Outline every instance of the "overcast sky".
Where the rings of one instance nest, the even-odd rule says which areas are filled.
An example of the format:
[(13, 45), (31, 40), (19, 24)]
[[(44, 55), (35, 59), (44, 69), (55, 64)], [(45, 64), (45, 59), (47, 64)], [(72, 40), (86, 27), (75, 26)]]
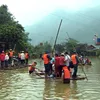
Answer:
[(92, 8), (96, 6), (100, 5), (100, 0), (0, 0), (0, 5), (5, 4), (8, 6), (10, 12), (15, 16), (16, 20), (24, 26), (30, 25), (38, 21), (46, 16), (50, 13), (58, 9), (62, 9), (73, 12), (77, 12), (77, 11), (85, 9)]

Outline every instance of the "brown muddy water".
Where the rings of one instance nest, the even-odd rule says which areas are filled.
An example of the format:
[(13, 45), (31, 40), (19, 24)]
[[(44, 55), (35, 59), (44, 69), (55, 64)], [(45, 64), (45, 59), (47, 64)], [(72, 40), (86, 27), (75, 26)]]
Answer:
[[(72, 81), (72, 79), (70, 84), (63, 84), (61, 80), (47, 79), (49, 80), (42, 79), (38, 77), (40, 76), (30, 75), (28, 73), (27, 68), (16, 69), (12, 70), (0, 70), (0, 100), (100, 100), (100, 59), (96, 58), (90, 58), (92, 62), (92, 66), (84, 66), (84, 70), (88, 78), (88, 80), (82, 80)], [(79, 67), (78, 74), (84, 76), (85, 76), (81, 68), (82, 67)], [(38, 61), (38, 65), (37, 66), (42, 69), (43, 67), (42, 62)]]

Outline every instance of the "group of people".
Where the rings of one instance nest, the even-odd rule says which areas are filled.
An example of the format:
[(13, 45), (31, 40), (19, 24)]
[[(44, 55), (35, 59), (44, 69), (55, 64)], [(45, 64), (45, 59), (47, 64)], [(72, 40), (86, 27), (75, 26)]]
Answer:
[[(41, 57), (44, 63), (45, 74), (45, 78), (52, 78), (56, 77), (57, 78), (61, 78), (63, 79), (63, 83), (70, 83), (70, 80), (71, 78), (76, 79), (77, 77), (78, 67), (79, 63), (82, 63), (83, 59), (82, 59), (83, 57), (77, 54), (75, 51), (70, 54), (68, 52), (62, 53), (61, 54), (55, 53), (55, 55), (51, 57), (51, 54), (50, 53), (46, 51)], [(41, 70), (40, 70), (37, 68), (36, 68), (37, 62), (33, 62), (30, 66), (29, 64), (28, 71), (29, 69), (29, 74), (33, 73), (34, 72), (40, 76), (39, 73), (34, 69), (37, 69), (41, 72)], [(86, 61), (87, 62), (91, 61), (87, 58)]]
[[(45, 76), (46, 78), (53, 74), (55, 77), (62, 77), (63, 75), (63, 82), (65, 83), (69, 83), (70, 81), (70, 77), (75, 78), (77, 77), (78, 66), (79, 60), (78, 56), (76, 52), (74, 52), (70, 55), (69, 56), (68, 52), (63, 53), (59, 54), (56, 53), (54, 57), (51, 57), (49, 53), (47, 52), (45, 52), (42, 57), (42, 58), (44, 62), (45, 72)], [(73, 68), (73, 72), (72, 70)]]
[(1, 67), (0, 65), (1, 69), (9, 67), (9, 65), (12, 66), (14, 66), (14, 61), (18, 60), (16, 61), (19, 63), (24, 64), (28, 64), (29, 54), (28, 52), (20, 51), (22, 52), (18, 53), (18, 55), (16, 59), (13, 59), (16, 57), (14, 56), (15, 52), (11, 49), (7, 52), (3, 51), (0, 53), (0, 61)]
[(14, 53), (12, 49), (11, 49), (7, 52), (2, 51), (0, 54), (0, 58), (1, 68), (8, 67), (8, 64), (11, 64), (11, 61)]
[(19, 62), (23, 65), (26, 64), (24, 65), (28, 65), (28, 61), (30, 56), (29, 55), (28, 51), (24, 52), (25, 51), (20, 51), (22, 52), (18, 53), (18, 58)]
[(82, 65), (91, 65), (92, 64), (90, 60), (87, 56), (85, 57), (81, 55), (80, 54), (79, 59)]

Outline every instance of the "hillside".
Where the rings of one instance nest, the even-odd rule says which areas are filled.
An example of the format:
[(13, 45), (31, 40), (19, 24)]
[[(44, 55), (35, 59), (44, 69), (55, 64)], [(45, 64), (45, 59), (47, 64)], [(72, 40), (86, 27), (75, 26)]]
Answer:
[(68, 32), (68, 33), (70, 37), (75, 39), (83, 43), (85, 43), (94, 44), (93, 37), (95, 33), (98, 33), (99, 37), (100, 35), (100, 16), (99, 12), (100, 8), (98, 5), (98, 7), (86, 10), (83, 10), (76, 13), (75, 12), (71, 12), (65, 11), (61, 9), (59, 9), (46, 16), (45, 18), (36, 23), (32, 23), (34, 24), (30, 26), (26, 26), (25, 29), (25, 30), (31, 34), (29, 36), (32, 40), (32, 44), (37, 44), (41, 42), (48, 41), (52, 44), (54, 43), (54, 41), (57, 31), (59, 24), (61, 19), (63, 19), (62, 26), (61, 24), (61, 29), (59, 35), (59, 37), (57, 43), (59, 43), (64, 42), (67, 37), (68, 39), (68, 36), (66, 32)]

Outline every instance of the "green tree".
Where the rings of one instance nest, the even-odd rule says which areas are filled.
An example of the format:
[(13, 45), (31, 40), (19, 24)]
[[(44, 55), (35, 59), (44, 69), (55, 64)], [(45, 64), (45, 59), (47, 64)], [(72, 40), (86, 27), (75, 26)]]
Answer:
[(29, 41), (30, 39), (28, 37), (29, 33), (26, 33), (23, 26), (20, 24), (18, 23), (20, 22), (13, 20), (15, 19), (12, 14), (8, 11), (8, 9), (7, 5), (2, 5), (0, 8), (0, 42), (5, 42), (6, 44), (7, 46), (8, 44), (8, 48), (5, 49), (14, 48), (14, 47), (16, 43), (16, 49), (19, 50), (24, 50), (30, 46), (29, 43), (30, 45)]
[(55, 52), (56, 51), (60, 53), (61, 53), (65, 51), (65, 44), (61, 43), (63, 44), (56, 44), (55, 48)]
[(52, 47), (50, 43), (46, 42), (44, 42), (44, 44), (43, 42), (41, 46), (41, 43), (35, 46), (34, 45), (33, 51), (33, 55), (35, 55), (37, 57), (41, 56), (39, 55), (42, 54), (46, 51), (52, 52)]
[(66, 40), (68, 41), (65, 42), (65, 49), (70, 52), (75, 51), (76, 51), (77, 44), (80, 42), (72, 38), (70, 38)]
[(13, 19), (13, 18), (12, 14), (8, 12), (8, 8), (7, 5), (2, 5), (0, 8), (0, 24), (5, 24), (12, 21)]

